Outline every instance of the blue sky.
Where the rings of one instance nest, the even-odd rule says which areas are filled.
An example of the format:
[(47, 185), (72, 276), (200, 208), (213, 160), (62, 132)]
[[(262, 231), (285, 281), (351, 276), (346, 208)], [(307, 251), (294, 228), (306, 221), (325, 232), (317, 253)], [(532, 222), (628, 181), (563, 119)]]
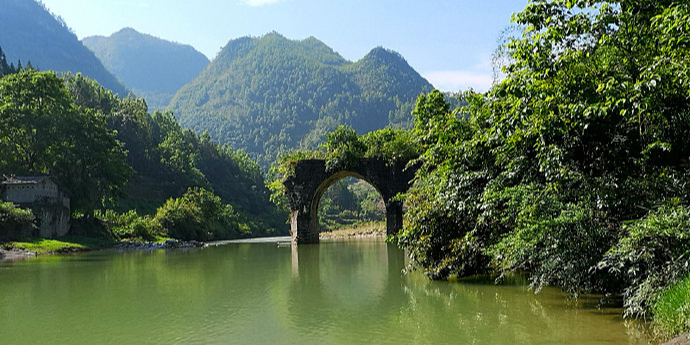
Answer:
[(358, 60), (374, 47), (381, 46), (400, 52), (412, 66), (436, 87), (445, 91), (459, 91), (472, 87), (478, 91), (485, 91), (490, 85), (492, 73), (491, 66), (491, 54), (495, 50), (500, 31), (510, 25), (511, 14), (524, 8), (528, 0), (437, 0), (431, 1), (391, 0), (73, 0), (41, 0), (54, 13), (62, 17), (80, 38), (93, 35), (109, 35), (124, 27), (131, 27), (140, 32), (177, 42), (191, 45), (212, 59), (229, 40), (245, 36), (260, 36), (274, 30), (291, 39), (303, 39), (312, 35), (324, 42), (345, 58), (352, 61)]

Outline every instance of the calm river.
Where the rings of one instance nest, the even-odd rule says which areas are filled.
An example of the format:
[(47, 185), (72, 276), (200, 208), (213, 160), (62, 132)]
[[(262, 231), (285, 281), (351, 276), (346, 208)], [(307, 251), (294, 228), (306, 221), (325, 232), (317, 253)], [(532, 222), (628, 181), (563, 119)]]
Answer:
[(521, 281), (498, 286), (488, 282), (431, 282), (419, 273), (400, 274), (406, 262), (403, 252), (379, 239), (321, 241), (320, 245), (305, 245), (298, 248), (280, 247), (275, 243), (234, 243), (201, 249), (142, 252), (98, 252), (75, 256), (52, 256), (0, 264), (0, 344), (646, 344), (648, 340), (635, 323), (627, 324), (620, 320), (620, 309), (596, 309), (597, 299), (570, 300), (556, 289), (545, 289), (536, 296)]

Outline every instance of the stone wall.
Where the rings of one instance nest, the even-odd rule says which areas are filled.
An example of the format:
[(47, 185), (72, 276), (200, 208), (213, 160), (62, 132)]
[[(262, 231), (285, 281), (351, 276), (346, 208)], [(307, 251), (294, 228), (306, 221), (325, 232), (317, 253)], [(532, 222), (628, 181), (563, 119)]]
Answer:
[(9, 201), (22, 204), (28, 203), (32, 203), (38, 200), (48, 199), (51, 200), (56, 200), (60, 199), (60, 193), (56, 184), (49, 179), (45, 178), (31, 183), (25, 182), (5, 183), (3, 187), (3, 198)]
[(46, 238), (64, 236), (70, 230), (70, 200), (48, 176), (33, 176), (31, 177), (15, 177), (7, 179), (0, 184), (0, 199), (14, 203), (20, 207), (25, 208), (30, 208), (36, 217), (40, 232), (40, 236)]
[(40, 233), (40, 237), (47, 238), (58, 237), (66, 235), (70, 228), (70, 209), (61, 204), (51, 203), (35, 203), (30, 206), (38, 221)]

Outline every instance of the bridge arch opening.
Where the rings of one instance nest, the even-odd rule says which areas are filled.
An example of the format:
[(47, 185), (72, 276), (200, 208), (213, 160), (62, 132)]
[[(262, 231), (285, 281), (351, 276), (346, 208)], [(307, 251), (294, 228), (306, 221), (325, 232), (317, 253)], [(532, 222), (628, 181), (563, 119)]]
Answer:
[(346, 175), (327, 186), (321, 195), (315, 195), (317, 204), (318, 230), (320, 234), (328, 234), (338, 230), (356, 228), (366, 226), (366, 232), (385, 231), (385, 223), (386, 216), (385, 203), (381, 194), (372, 184), (364, 179), (350, 175)]
[(405, 163), (394, 163), (380, 159), (363, 158), (345, 170), (335, 171), (328, 171), (324, 160), (304, 160), (296, 162), (294, 175), (290, 176), (283, 182), (287, 192), (287, 196), (291, 211), (290, 219), (292, 239), (294, 244), (313, 243), (318, 243), (319, 239), (318, 227), (319, 223), (318, 210), (319, 202), (327, 188), (337, 181), (345, 177), (350, 176), (366, 181), (376, 189), (384, 200), (386, 212), (386, 234), (396, 234), (402, 227), (403, 210), (401, 202), (394, 197), (398, 194), (408, 190), (416, 169), (407, 169)]

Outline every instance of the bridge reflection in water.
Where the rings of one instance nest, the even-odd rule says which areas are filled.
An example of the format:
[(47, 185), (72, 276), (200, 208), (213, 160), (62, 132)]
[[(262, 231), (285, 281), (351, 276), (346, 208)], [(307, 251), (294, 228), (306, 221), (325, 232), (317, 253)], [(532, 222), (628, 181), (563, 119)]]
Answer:
[(308, 328), (318, 332), (334, 328), (343, 327), (344, 322), (352, 325), (345, 327), (353, 331), (366, 329), (365, 325), (385, 322), (383, 315), (398, 315), (408, 302), (408, 298), (400, 284), (403, 277), (402, 270), (405, 266), (405, 252), (393, 244), (383, 242), (380, 238), (364, 239), (351, 239), (325, 240), (319, 245), (293, 245), (291, 249), (292, 271), (292, 278), (288, 286), (287, 310), (293, 327)]

